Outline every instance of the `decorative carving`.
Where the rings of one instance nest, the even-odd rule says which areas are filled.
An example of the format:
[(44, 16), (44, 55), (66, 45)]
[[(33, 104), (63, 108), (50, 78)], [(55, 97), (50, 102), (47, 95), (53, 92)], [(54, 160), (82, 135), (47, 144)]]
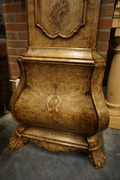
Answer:
[(19, 137), (15, 134), (11, 139), (10, 137), (8, 148), (9, 146), (10, 150), (13, 150), (11, 151), (16, 150), (21, 148), (27, 143), (27, 139), (25, 138)]
[(89, 152), (88, 156), (89, 160), (93, 166), (95, 166), (96, 169), (102, 168), (106, 162), (106, 158), (105, 157), (102, 153), (100, 149), (101, 143), (100, 143), (97, 135), (90, 137), (87, 138), (89, 146)]
[[(79, 28), (85, 25), (86, 9), (87, 4), (87, 0), (72, 1), (64, 0), (59, 1), (57, 0), (52, 1), (50, 0), (35, 0), (35, 12), (36, 26), (40, 28), (48, 37), (53, 38), (60, 36), (64, 38), (68, 38), (70, 37), (79, 30)], [(74, 16), (75, 13), (76, 15), (76, 16), (72, 22), (72, 20)]]
[(21, 133), (25, 130), (25, 126), (24, 126), (20, 124), (19, 124), (16, 130), (15, 135), (11, 138), (10, 138), (9, 142), (9, 146), (8, 146), (12, 151), (15, 150), (16, 150), (23, 147), (27, 141), (27, 139), (22, 137), (21, 138)]
[(59, 95), (54, 94), (50, 94), (49, 96), (48, 94), (47, 103), (47, 107), (49, 112), (54, 111), (54, 112), (58, 112), (60, 108), (61, 104), (61, 99)]
[(77, 149), (78, 148), (74, 148), (62, 145), (57, 144), (53, 143), (55, 144), (51, 143), (45, 142), (38, 140), (32, 139), (34, 138), (29, 138), (28, 140), (38, 145), (38, 146), (46, 148), (46, 149), (54, 152), (63, 151), (63, 152), (76, 151)]
[(89, 158), (90, 163), (94, 166), (95, 166), (96, 169), (103, 168), (104, 164), (106, 163), (106, 159), (104, 155), (102, 153), (100, 149), (97, 150), (89, 152), (88, 158)]
[[(101, 168), (105, 163), (105, 158), (100, 150), (101, 143), (100, 143), (96, 134), (102, 130), (107, 129), (109, 122), (109, 117), (102, 91), (102, 82), (105, 66), (104, 60), (94, 51), (91, 49), (95, 49), (95, 40), (97, 29), (97, 23), (100, 1), (92, 0), (31, 0), (27, 0), (28, 20), (28, 26), (29, 46), (25, 54), (19, 57), (18, 61), (20, 69), (20, 83), (11, 99), (10, 106), (13, 117), (22, 125), (18, 126), (14, 136), (10, 139), (9, 148), (12, 150), (18, 149), (24, 146), (27, 141), (31, 141), (52, 151), (82, 150), (83, 151), (88, 152), (89, 160), (96, 168)], [(86, 26), (75, 36), (67, 40), (63, 39), (68, 38), (78, 31), (81, 26), (85, 24), (85, 17), (87, 21)], [(37, 27), (39, 27), (49, 38), (46, 37)], [(63, 37), (63, 38), (49, 39), (58, 37), (59, 36)], [(86, 7), (88, 1), (87, 14), (86, 11)]]
[(62, 20), (63, 22), (64, 17), (68, 14), (69, 10), (69, 2), (66, 0), (61, 0), (60, 2), (56, 2), (56, 3), (53, 7), (53, 9), (50, 15), (50, 17), (51, 17), (54, 24), (59, 27), (59, 25), (61, 22)]

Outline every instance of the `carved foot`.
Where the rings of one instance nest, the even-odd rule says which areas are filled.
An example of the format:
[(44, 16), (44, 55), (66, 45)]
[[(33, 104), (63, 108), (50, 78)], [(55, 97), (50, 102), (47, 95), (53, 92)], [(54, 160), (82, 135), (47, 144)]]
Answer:
[(102, 153), (100, 149), (101, 144), (98, 139), (97, 135), (90, 137), (87, 138), (88, 142), (89, 146), (90, 145), (88, 158), (89, 158), (90, 163), (94, 166), (95, 166), (96, 169), (102, 168), (106, 162), (106, 158), (105, 157)]
[(11, 138), (10, 138), (8, 147), (11, 149), (9, 150), (13, 150), (11, 151), (16, 150), (23, 147), (27, 141), (27, 139), (26, 138), (22, 138), (21, 136), (21, 132), (25, 129), (25, 127), (21, 125), (19, 125), (16, 130), (16, 131), (15, 135)]
[(11, 139), (10, 137), (8, 148), (9, 146), (10, 150), (13, 150), (11, 151), (16, 150), (23, 147), (27, 141), (26, 139), (19, 137), (16, 135), (14, 135)]
[(106, 159), (104, 155), (102, 154), (100, 149), (90, 152), (89, 153), (89, 157), (88, 155), (89, 160), (93, 166), (95, 166), (96, 169), (103, 168), (104, 164), (106, 163)]

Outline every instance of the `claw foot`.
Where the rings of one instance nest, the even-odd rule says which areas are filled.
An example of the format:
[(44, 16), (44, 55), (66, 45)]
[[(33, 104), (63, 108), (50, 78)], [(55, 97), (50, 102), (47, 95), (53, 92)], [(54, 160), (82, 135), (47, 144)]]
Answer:
[(13, 150), (11, 151), (16, 150), (23, 147), (27, 141), (25, 138), (19, 137), (16, 135), (14, 135), (11, 139), (10, 137), (8, 148), (9, 146), (10, 150)]
[(102, 168), (106, 162), (106, 158), (105, 157), (102, 153), (100, 149), (101, 143), (100, 143), (97, 135), (91, 137), (87, 137), (88, 145), (89, 143), (89, 152), (88, 156), (89, 160), (93, 166), (95, 166), (96, 169)]
[(16, 130), (15, 134), (11, 139), (10, 137), (8, 148), (9, 146), (10, 150), (13, 150), (11, 151), (16, 150), (23, 147), (27, 141), (27, 139), (22, 137), (21, 138), (21, 133), (25, 130), (25, 126), (24, 126), (21, 124), (19, 124)]
[(106, 163), (106, 159), (104, 155), (102, 153), (100, 149), (96, 150), (91, 152), (90, 151), (88, 156), (90, 163), (94, 166), (95, 166), (96, 169), (103, 168), (104, 164)]

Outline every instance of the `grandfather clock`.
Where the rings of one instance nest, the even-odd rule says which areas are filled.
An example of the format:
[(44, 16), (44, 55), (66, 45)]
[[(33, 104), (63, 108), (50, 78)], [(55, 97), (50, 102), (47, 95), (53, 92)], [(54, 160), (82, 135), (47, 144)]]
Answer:
[(10, 102), (11, 112), (13, 117), (19, 124), (16, 129), (15, 135), (9, 140), (9, 149), (14, 150), (23, 147), (26, 142), (29, 141), (33, 142), (40, 146), (43, 146), (49, 150), (56, 151), (65, 151), (76, 150), (78, 149), (87, 152), (90, 162), (97, 168), (102, 168), (105, 162), (105, 158), (100, 149), (101, 144), (98, 138), (97, 133), (107, 128), (109, 123), (109, 117), (102, 91), (102, 83), (105, 66), (104, 60), (97, 54), (95, 49), (97, 26), (99, 11), (100, 0), (41, 0), (27, 0), (28, 32), (28, 46), (27, 50), (23, 55), (19, 57), (18, 62), (20, 70), (20, 75), (21, 79), (18, 87), (12, 97)]

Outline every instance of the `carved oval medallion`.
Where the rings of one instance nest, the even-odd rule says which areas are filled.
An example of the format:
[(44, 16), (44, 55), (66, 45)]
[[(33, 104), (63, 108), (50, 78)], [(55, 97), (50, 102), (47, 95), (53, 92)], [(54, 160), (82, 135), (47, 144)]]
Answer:
[(36, 26), (40, 28), (45, 34), (51, 38), (55, 38), (58, 36), (60, 36), (64, 38), (68, 38), (72, 36), (73, 36), (73, 34), (77, 32), (81, 26), (85, 25), (85, 21), (86, 11), (87, 0), (44, 0), (35, 0), (35, 12)]
[(47, 108), (49, 112), (54, 111), (55, 112), (59, 112), (59, 111), (61, 104), (61, 99), (59, 95), (54, 94), (50, 94), (49, 96), (48, 94), (47, 103)]

